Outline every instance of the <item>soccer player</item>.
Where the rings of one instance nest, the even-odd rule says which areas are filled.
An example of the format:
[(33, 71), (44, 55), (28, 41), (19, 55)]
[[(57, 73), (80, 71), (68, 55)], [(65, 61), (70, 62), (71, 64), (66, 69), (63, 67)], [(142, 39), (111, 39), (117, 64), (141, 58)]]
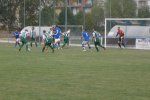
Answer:
[(125, 48), (124, 37), (125, 33), (123, 32), (124, 31), (119, 28), (121, 27), (118, 27), (118, 32), (117, 30), (116, 38), (118, 35), (118, 45), (121, 49), (122, 47), (120, 46), (124, 46)]
[(14, 33), (13, 31), (13, 36), (14, 36), (16, 40), (15, 44), (15, 48), (18, 44), (20, 48), (20, 38), (19, 37), (20, 33), (17, 29)]
[(47, 33), (45, 32), (47, 31), (43, 30), (43, 38), (44, 44), (42, 50), (43, 53), (47, 45), (48, 46), (52, 49), (53, 54), (54, 53), (54, 49), (52, 45), (53, 41), (53, 37), (51, 36)]
[(81, 39), (82, 41), (82, 47), (83, 51), (86, 51), (85, 46), (86, 45), (88, 45), (89, 49), (91, 49), (90, 42), (90, 36), (88, 32), (87, 33), (86, 28), (82, 33)]
[(30, 45), (32, 48), (32, 43), (34, 42), (36, 47), (37, 47), (36, 34), (35, 30), (33, 29), (35, 29), (33, 25), (31, 32), (30, 33)]
[(98, 46), (103, 48), (105, 51), (105, 47), (101, 45), (101, 36), (102, 38), (101, 34), (93, 29), (93, 33), (92, 34), (94, 42), (95, 47), (98, 53), (99, 49)]
[(60, 39), (62, 34), (61, 30), (57, 25), (54, 29), (54, 35), (53, 33), (54, 41), (54, 46), (56, 46), (59, 50), (60, 46), (60, 43), (61, 39)]
[(21, 33), (20, 36), (20, 37), (22, 44), (19, 49), (20, 52), (22, 48), (24, 45), (26, 45), (26, 51), (30, 51), (30, 48), (28, 46), (28, 42), (27, 38), (29, 37), (29, 33), (27, 29)]
[(64, 42), (63, 43), (62, 48), (65, 47), (66, 43), (67, 45), (68, 46), (69, 46), (69, 42), (70, 32), (70, 28), (68, 31), (63, 33)]
[(51, 37), (53, 34), (53, 27), (50, 27), (48, 33)]

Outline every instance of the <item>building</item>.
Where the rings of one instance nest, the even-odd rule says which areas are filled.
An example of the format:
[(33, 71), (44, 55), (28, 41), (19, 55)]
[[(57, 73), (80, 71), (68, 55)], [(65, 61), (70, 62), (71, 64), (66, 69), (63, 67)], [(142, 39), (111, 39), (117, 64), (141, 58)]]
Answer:
[(68, 7), (70, 7), (73, 12), (73, 14), (77, 14), (79, 12), (84, 10), (86, 13), (90, 12), (93, 5), (93, 0), (68, 0), (69, 2), (68, 3)]
[[(72, 11), (75, 16), (78, 12), (79, 12), (84, 10), (85, 12), (86, 13), (91, 12), (91, 9), (93, 5), (93, 1), (95, 0), (67, 0), (67, 4), (68, 6), (66, 7), (71, 8)], [(60, 3), (56, 4), (56, 12), (59, 13), (61, 12), (61, 8), (65, 7), (65, 6), (62, 2), (58, 2)]]
[(150, 0), (135, 0), (137, 5), (137, 7), (138, 9), (142, 7), (146, 7), (146, 6), (150, 7)]
[(104, 7), (104, 4), (106, 0), (94, 0), (94, 4), (96, 4)]
[(150, 0), (135, 0), (136, 4), (137, 4), (137, 8), (136, 13), (138, 16), (138, 9), (142, 8), (143, 7), (149, 7), (150, 10)]

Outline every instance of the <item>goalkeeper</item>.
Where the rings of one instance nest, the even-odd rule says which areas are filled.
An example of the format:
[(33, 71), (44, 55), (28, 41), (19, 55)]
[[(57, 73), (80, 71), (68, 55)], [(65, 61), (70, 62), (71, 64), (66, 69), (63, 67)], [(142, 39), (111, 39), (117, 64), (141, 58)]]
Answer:
[(118, 45), (121, 49), (122, 47), (120, 46), (124, 46), (125, 48), (124, 37), (124, 32), (119, 28), (121, 27), (118, 27), (118, 31), (116, 35), (116, 37), (119, 36), (118, 39)]
[(98, 46), (103, 48), (105, 51), (105, 47), (101, 45), (101, 36), (102, 38), (101, 34), (93, 29), (93, 33), (92, 34), (94, 42), (95, 47), (98, 53), (99, 49)]

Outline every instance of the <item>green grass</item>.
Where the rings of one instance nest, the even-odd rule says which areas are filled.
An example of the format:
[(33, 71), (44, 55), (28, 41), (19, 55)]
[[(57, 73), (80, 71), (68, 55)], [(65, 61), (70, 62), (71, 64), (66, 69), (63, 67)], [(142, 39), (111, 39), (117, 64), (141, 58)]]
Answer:
[(106, 51), (102, 50), (100, 52), (96, 52), (94, 48), (92, 51), (82, 52), (81, 48), (77, 47), (72, 47), (68, 49), (56, 50), (55, 53), (47, 52), (49, 53), (42, 53), (40, 48), (33, 48), (31, 52), (26, 52), (24, 47), (21, 52), (18, 52), (18, 48), (14, 48), (12, 44), (0, 44), (0, 100), (150, 100), (150, 51), (142, 50), (131, 50), (123, 49), (125, 50), (115, 49), (107, 49)]

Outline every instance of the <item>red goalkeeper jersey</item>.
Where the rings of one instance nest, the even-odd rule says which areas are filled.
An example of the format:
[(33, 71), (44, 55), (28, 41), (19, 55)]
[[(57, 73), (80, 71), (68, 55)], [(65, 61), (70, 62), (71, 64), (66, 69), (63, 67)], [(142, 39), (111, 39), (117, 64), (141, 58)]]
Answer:
[(124, 36), (124, 32), (122, 30), (118, 29), (117, 36), (119, 35), (119, 37), (120, 37)]

